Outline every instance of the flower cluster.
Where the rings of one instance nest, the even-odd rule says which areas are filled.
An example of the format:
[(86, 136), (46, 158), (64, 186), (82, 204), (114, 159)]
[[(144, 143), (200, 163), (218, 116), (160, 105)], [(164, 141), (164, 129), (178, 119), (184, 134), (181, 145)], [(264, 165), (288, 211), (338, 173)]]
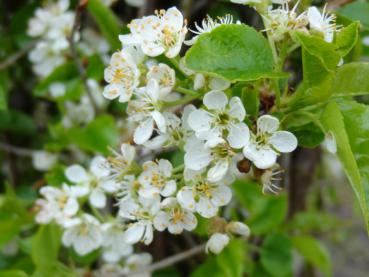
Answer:
[[(140, 242), (150, 244), (153, 240), (155, 230), (161, 232), (165, 230), (175, 235), (194, 230), (200, 217), (210, 219), (214, 224), (206, 250), (218, 254), (233, 236), (249, 236), (251, 230), (243, 223), (222, 219), (222, 208), (232, 202), (232, 182), (246, 172), (239, 172), (238, 163), (245, 161), (251, 164), (255, 177), (263, 185), (263, 192), (277, 193), (279, 189), (276, 183), (282, 171), (277, 159), (282, 153), (294, 152), (298, 143), (296, 137), (290, 132), (283, 130), (279, 118), (263, 110), (257, 119), (248, 115), (243, 101), (229, 89), (232, 85), (229, 81), (188, 69), (179, 56), (187, 31), (186, 23), (180, 11), (172, 7), (166, 11), (162, 10), (153, 15), (133, 20), (129, 25), (130, 33), (119, 37), (123, 48), (113, 54), (104, 72), (104, 78), (107, 83), (102, 93), (105, 98), (126, 104), (126, 122), (132, 125), (129, 142), (121, 144), (120, 151), (112, 150), (113, 155), (109, 157), (98, 156), (93, 158), (88, 169), (78, 164), (68, 166), (65, 171), (66, 183), (58, 188), (49, 186), (42, 188), (40, 192), (43, 197), (36, 202), (40, 210), (36, 218), (39, 223), (57, 222), (64, 229), (63, 244), (74, 249), (79, 255), (85, 255), (101, 247), (105, 261), (115, 263), (133, 253), (133, 245)], [(278, 41), (288, 31), (298, 29), (321, 33), (327, 41), (331, 41), (335, 28), (332, 22), (333, 18), (312, 8), (300, 15), (296, 16), (296, 6), (290, 11), (286, 2), (280, 8), (265, 13), (266, 29), (276, 35)], [(215, 19), (207, 18), (194, 32), (195, 36), (186, 44), (194, 45), (200, 36), (224, 24), (232, 24), (233, 20), (231, 16)], [(183, 153), (183, 164), (163, 158), (155, 158), (155, 154), (163, 150), (176, 149)], [(131, 262), (141, 260), (134, 255), (126, 259), (126, 268), (114, 268), (126, 274)], [(119, 209), (113, 217), (105, 212), (115, 204)], [(36, 22), (32, 34), (46, 35), (50, 30), (35, 31)], [(152, 260), (146, 255), (145, 265)], [(111, 203), (109, 195), (115, 199), (117, 203)], [(53, 88), (60, 94), (60, 85)], [(165, 58), (156, 59), (160, 54)], [(183, 75), (189, 80), (183, 81)]]

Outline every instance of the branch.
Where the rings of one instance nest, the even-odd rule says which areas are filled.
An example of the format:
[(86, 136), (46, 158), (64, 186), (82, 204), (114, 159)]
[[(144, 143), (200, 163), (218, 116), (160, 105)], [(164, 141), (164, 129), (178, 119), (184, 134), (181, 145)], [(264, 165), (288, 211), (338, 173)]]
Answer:
[(73, 26), (70, 37), (69, 36), (70, 52), (73, 60), (78, 70), (80, 76), (83, 82), (85, 89), (90, 100), (93, 106), (96, 115), (98, 112), (98, 107), (93, 97), (90, 87), (88, 86), (87, 79), (86, 71), (81, 60), (79, 58), (76, 50), (75, 43), (75, 36), (78, 31), (80, 28), (82, 15), (88, 3), (88, 0), (80, 0), (80, 1), (76, 8), (75, 13), (75, 17)]
[(5, 151), (6, 152), (15, 154), (19, 156), (32, 156), (32, 155), (34, 152), (34, 150), (27, 149), (15, 146), (5, 143), (0, 142), (0, 149)]
[(12, 55), (8, 58), (0, 63), (0, 70), (2, 70), (13, 65), (15, 63), (26, 54), (27, 54), (29, 50), (30, 50), (34, 47), (37, 42), (38, 41), (33, 41), (27, 45), (19, 51)]
[(136, 276), (136, 274), (151, 272), (164, 268), (165, 268), (179, 262), (187, 259), (191, 257), (199, 254), (205, 251), (205, 244), (201, 244), (183, 252), (166, 258), (147, 267), (123, 276)]

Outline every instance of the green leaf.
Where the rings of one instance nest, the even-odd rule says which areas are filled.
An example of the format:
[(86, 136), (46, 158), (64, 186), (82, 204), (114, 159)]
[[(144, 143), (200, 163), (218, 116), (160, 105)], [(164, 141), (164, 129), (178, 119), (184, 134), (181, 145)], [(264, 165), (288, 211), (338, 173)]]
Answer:
[(215, 76), (220, 76), (232, 82), (239, 81), (247, 81), (270, 77), (278, 77), (285, 76), (281, 73), (272, 72), (274, 64), (271, 50), (267, 41), (261, 34), (251, 27), (241, 24), (230, 24), (220, 26), (216, 28), (211, 32), (200, 36), (196, 43), (187, 52), (185, 56), (185, 63), (187, 67), (193, 70)]
[(78, 71), (74, 63), (72, 62), (68, 62), (56, 68), (53, 72), (40, 82), (38, 84), (34, 90), (34, 92), (33, 92), (35, 96), (44, 96), (47, 92), (49, 88), (50, 85), (55, 82), (64, 82), (73, 79), (77, 76), (78, 76)]
[(367, 119), (369, 115), (369, 107), (354, 102), (345, 102), (339, 106), (344, 110), (342, 114), (337, 103), (332, 102), (326, 107), (321, 119), (326, 131), (331, 131), (334, 135), (337, 145), (337, 152), (347, 176), (351, 184), (356, 196), (359, 201), (365, 220), (368, 229), (369, 231), (369, 165), (368, 152), (369, 127), (367, 123)]
[(360, 62), (345, 64), (338, 68), (333, 84), (332, 91), (333, 95), (341, 95), (343, 96), (369, 94), (369, 63)]
[(325, 135), (323, 131), (318, 125), (313, 122), (311, 122), (306, 124), (298, 126), (294, 126), (287, 129), (291, 132), (297, 137), (298, 141), (298, 144), (303, 147), (311, 148), (315, 148), (323, 142)]
[(199, 266), (191, 273), (190, 277), (202, 277), (206, 276), (219, 277), (223, 277), (222, 273), (214, 257), (209, 257), (206, 261), (206, 262)]
[(327, 276), (332, 276), (332, 272), (330, 256), (327, 250), (316, 238), (309, 236), (297, 236), (292, 238), (292, 242), (294, 246), (297, 250), (304, 258), (308, 262), (322, 271)]
[(88, 0), (88, 11), (89, 11), (99, 27), (102, 33), (107, 40), (110, 44), (113, 51), (115, 51), (121, 48), (121, 44), (118, 38), (120, 31), (120, 24), (119, 20), (112, 10), (110, 9), (99, 0)]
[(244, 242), (245, 241), (233, 239), (229, 244), (216, 258), (218, 264), (220, 268), (223, 272), (222, 276), (229, 277), (242, 277), (244, 272), (245, 263), (244, 263), (246, 252), (246, 246)]
[(27, 275), (24, 271), (18, 270), (0, 270), (0, 277), (28, 277), (28, 273)]
[(276, 229), (284, 222), (287, 210), (287, 202), (286, 196), (282, 194), (277, 197), (269, 195), (264, 195), (261, 191), (261, 186), (255, 183), (238, 180), (232, 186), (235, 192), (235, 195), (243, 206), (249, 211), (250, 217), (247, 221), (252, 233), (256, 235), (262, 234), (266, 234)]
[(2, 70), (1, 72), (0, 70), (0, 111), (2, 110), (6, 110), (7, 108), (7, 96), (9, 88), (9, 80), (8, 75), (6, 70)]
[(293, 36), (301, 45), (301, 47), (311, 55), (318, 58), (321, 62), (324, 67), (329, 71), (331, 71), (335, 69), (340, 60), (340, 55), (336, 52), (336, 48), (334, 44), (326, 42), (321, 38), (316, 36), (308, 35), (304, 33), (300, 32), (294, 32)]
[(285, 234), (281, 234), (277, 233), (268, 235), (262, 245), (260, 252), (260, 259), (261, 263), (266, 271), (273, 276), (284, 276), (289, 275), (292, 271), (292, 244), (290, 238)]
[(103, 71), (104, 73), (105, 66), (99, 55), (98, 56), (97, 54), (90, 57), (89, 57), (88, 61), (88, 65), (86, 70), (86, 74), (88, 78), (90, 78), (101, 81), (103, 77)]
[(36, 125), (34, 121), (31, 117), (24, 113), (14, 110), (9, 110), (5, 111), (0, 111), (0, 132), (8, 132), (16, 134), (34, 134), (36, 131)]
[(362, 1), (364, 2), (355, 1), (355, 2), (345, 5), (337, 11), (339, 13), (352, 20), (356, 20), (360, 21), (363, 26), (367, 29), (369, 29), (369, 15), (368, 17), (369, 11), (369, 3)]
[(337, 47), (337, 50), (340, 54), (342, 58), (343, 57), (347, 55), (355, 45), (358, 39), (359, 23), (355, 22), (346, 27), (341, 29), (340, 32), (337, 33), (335, 42)]
[(47, 225), (41, 225), (38, 230), (38, 231), (34, 236), (32, 240), (32, 251), (31, 255), (34, 262), (37, 268), (47, 268), (51, 265), (56, 263), (58, 256), (60, 246), (61, 236), (61, 232), (60, 227), (56, 225), (49, 224)]

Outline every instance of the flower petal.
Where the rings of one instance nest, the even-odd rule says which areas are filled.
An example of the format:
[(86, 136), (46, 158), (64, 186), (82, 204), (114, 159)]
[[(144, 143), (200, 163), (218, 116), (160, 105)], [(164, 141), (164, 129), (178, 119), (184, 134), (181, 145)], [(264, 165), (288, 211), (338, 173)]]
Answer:
[(207, 93), (206, 93), (203, 99), (203, 102), (206, 107), (211, 110), (224, 110), (224, 109), (228, 102), (228, 99), (226, 95), (223, 91), (211, 91)]
[(207, 174), (207, 179), (211, 182), (216, 182), (221, 180), (225, 175), (226, 174), (229, 167), (229, 163), (227, 158), (225, 158), (217, 161), (215, 165), (211, 168), (209, 170)]
[(79, 183), (88, 181), (88, 178), (86, 170), (81, 166), (79, 165), (72, 165), (65, 169), (65, 174), (68, 180), (75, 183)]
[(197, 109), (190, 113), (188, 119), (188, 123), (191, 128), (196, 132), (201, 132), (210, 130), (211, 126), (211, 122), (213, 121), (213, 117), (207, 112), (202, 109)]
[(92, 159), (90, 166), (90, 170), (95, 176), (99, 178), (108, 176), (110, 172), (110, 171), (106, 165), (107, 165), (107, 161), (104, 157), (100, 156), (97, 156)]
[(272, 116), (268, 115), (264, 115), (260, 117), (259, 117), (257, 121), (257, 125), (258, 133), (272, 133), (276, 131), (279, 127), (279, 120), (276, 118)]
[(271, 149), (257, 149), (254, 144), (250, 144), (244, 147), (243, 152), (244, 156), (248, 159), (252, 161), (257, 168), (262, 169), (266, 169), (270, 167), (276, 162), (277, 158), (277, 154)]
[(228, 127), (228, 132), (227, 141), (229, 142), (230, 146), (234, 148), (239, 149), (243, 147), (249, 143), (250, 137), (250, 132), (248, 127), (245, 123), (241, 122), (237, 124), (233, 124)]
[(97, 208), (101, 208), (105, 207), (106, 203), (106, 197), (104, 193), (101, 189), (93, 189), (89, 197), (90, 204)]
[(136, 129), (134, 133), (134, 142), (137, 144), (142, 144), (148, 140), (151, 136), (153, 132), (153, 126), (154, 122), (152, 118), (150, 117), (143, 121)]
[(280, 152), (284, 153), (288, 153), (294, 151), (297, 147), (297, 143), (298, 145), (297, 139), (291, 132), (285, 131), (276, 131), (271, 137), (269, 141), (273, 146), (274, 148)]
[(232, 97), (229, 102), (229, 107), (230, 107), (229, 111), (229, 115), (234, 118), (238, 119), (239, 121), (243, 121), (246, 115), (246, 111), (242, 102), (240, 98), (238, 97)]

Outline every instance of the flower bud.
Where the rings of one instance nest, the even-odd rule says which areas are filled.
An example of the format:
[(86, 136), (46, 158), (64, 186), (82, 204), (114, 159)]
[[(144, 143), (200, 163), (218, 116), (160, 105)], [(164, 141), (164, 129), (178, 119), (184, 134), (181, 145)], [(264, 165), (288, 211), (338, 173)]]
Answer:
[(210, 253), (218, 254), (223, 250), (226, 245), (228, 245), (230, 239), (229, 238), (227, 235), (220, 233), (216, 233), (211, 236), (206, 245), (206, 249), (205, 247), (206, 253), (212, 252)]
[(236, 235), (244, 236), (248, 237), (250, 235), (250, 231), (249, 227), (245, 224), (241, 222), (230, 222), (227, 226), (227, 231), (228, 231)]

